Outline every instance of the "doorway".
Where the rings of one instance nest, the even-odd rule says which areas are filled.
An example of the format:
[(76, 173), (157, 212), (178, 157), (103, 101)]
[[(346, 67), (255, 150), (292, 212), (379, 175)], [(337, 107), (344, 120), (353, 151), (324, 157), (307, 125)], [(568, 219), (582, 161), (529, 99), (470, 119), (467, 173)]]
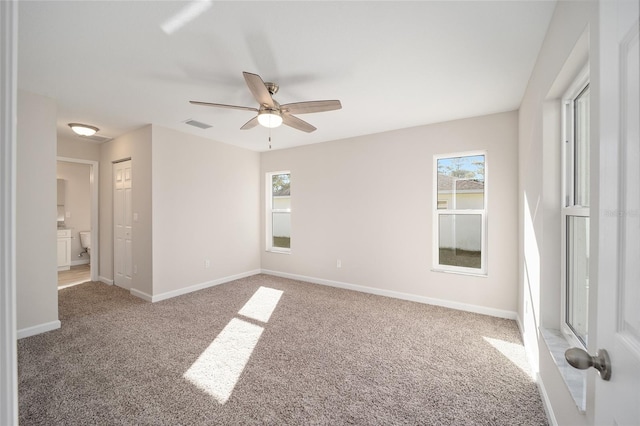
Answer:
[[(59, 267), (58, 278), (58, 289), (88, 281), (99, 281), (99, 234), (98, 211), (98, 183), (99, 163), (95, 161), (63, 157), (57, 157), (58, 171), (58, 229), (59, 239), (58, 250), (68, 246), (66, 255), (58, 252), (58, 258), (66, 259), (65, 266)], [(68, 232), (59, 232), (64, 229)]]

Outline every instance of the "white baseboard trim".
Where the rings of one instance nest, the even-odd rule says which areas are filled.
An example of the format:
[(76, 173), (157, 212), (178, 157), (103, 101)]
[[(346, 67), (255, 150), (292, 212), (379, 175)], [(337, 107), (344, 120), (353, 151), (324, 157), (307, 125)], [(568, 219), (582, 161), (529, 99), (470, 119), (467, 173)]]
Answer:
[(517, 313), (513, 311), (509, 311), (458, 302), (415, 295), (395, 291), (376, 288), (313, 277), (262, 269), (260, 273), (286, 278), (303, 281), (361, 292), (421, 303), (481, 314), (502, 318), (514, 320), (517, 318)]
[(552, 426), (558, 426), (557, 420), (556, 420), (551, 403), (542, 379), (538, 372), (536, 375), (536, 380), (539, 391), (548, 420), (549, 424)]
[(90, 260), (88, 259), (83, 259), (79, 260), (75, 260), (70, 262), (71, 266), (76, 266), (80, 265), (89, 264), (90, 262)]
[(106, 277), (99, 276), (98, 279), (101, 282), (108, 285), (112, 285), (114, 284), (112, 279), (104, 278)]
[(524, 341), (524, 328), (520, 317), (516, 312), (516, 316), (515, 320), (519, 330), (520, 334)]
[(150, 295), (134, 288), (130, 288), (130, 294), (134, 296), (142, 299), (149, 302), (152, 302), (153, 297)]
[(153, 303), (179, 296), (200, 290), (215, 286), (239, 279), (259, 274), (261, 270), (253, 270), (230, 276), (224, 277), (214, 280), (201, 283), (175, 290), (155, 295), (150, 295), (141, 291), (133, 289), (130, 290), (132, 295), (136, 296)]
[(50, 331), (58, 329), (61, 327), (61, 322), (58, 320), (53, 321), (22, 329), (17, 331), (17, 338), (20, 339), (36, 335)]

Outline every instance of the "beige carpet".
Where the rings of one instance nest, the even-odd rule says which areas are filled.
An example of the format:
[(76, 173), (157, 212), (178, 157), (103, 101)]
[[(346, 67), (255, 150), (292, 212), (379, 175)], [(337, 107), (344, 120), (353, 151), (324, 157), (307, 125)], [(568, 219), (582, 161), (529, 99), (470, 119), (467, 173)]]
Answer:
[[(98, 283), (86, 283), (59, 291), (62, 329), (18, 341), (20, 425), (164, 425), (307, 424), (546, 425), (546, 418), (535, 383), (531, 380), (516, 324), (512, 321), (263, 275), (258, 275), (154, 304), (147, 303), (118, 288)], [(223, 375), (227, 394), (223, 397), (211, 391)]]

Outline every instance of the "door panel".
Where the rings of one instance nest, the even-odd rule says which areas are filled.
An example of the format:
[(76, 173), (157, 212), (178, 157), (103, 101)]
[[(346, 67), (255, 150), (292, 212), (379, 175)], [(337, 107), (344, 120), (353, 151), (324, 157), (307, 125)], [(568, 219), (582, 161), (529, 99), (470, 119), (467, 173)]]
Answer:
[(131, 161), (129, 160), (113, 164), (114, 192), (113, 198), (114, 202), (114, 283), (124, 288), (130, 289), (132, 284), (132, 242), (133, 238), (132, 227), (132, 172)]
[(596, 317), (597, 343), (590, 346), (590, 353), (602, 348), (608, 351), (611, 359), (612, 373), (610, 382), (595, 379), (595, 394), (594, 424), (637, 425), (640, 421), (640, 185), (640, 134), (639, 130), (640, 112), (640, 51), (639, 38), (640, 0), (618, 0), (599, 2), (599, 58), (598, 62), (600, 91), (599, 102), (599, 189), (600, 194), (599, 209), (597, 311)]

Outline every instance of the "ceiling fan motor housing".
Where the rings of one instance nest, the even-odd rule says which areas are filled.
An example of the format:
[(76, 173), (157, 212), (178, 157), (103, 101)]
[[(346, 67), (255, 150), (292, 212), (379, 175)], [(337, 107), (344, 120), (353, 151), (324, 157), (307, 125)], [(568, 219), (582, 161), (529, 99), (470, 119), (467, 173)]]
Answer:
[(271, 95), (273, 95), (277, 93), (279, 89), (279, 87), (277, 84), (270, 82), (264, 82), (265, 86)]

